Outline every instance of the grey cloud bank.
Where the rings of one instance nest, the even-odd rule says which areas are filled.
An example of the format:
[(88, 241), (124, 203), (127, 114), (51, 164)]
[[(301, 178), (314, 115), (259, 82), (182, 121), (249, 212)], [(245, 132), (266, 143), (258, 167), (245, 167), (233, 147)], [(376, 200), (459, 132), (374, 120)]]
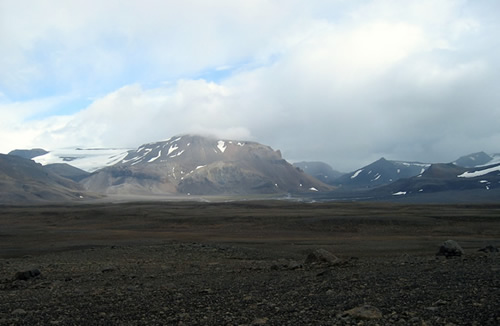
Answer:
[[(449, 162), (464, 154), (477, 151), (500, 152), (500, 92), (499, 3), (495, 1), (334, 1), (327, 4), (319, 1), (303, 2), (262, 1), (258, 2), (194, 2), (172, 6), (148, 0), (142, 6), (127, 4), (122, 7), (112, 1), (104, 5), (94, 3), (96, 10), (63, 5), (51, 27), (32, 12), (26, 15), (42, 26), (38, 35), (29, 32), (31, 24), (19, 31), (12, 20), (1, 33), (10, 37), (0, 42), (7, 59), (0, 64), (1, 151), (29, 147), (100, 146), (131, 147), (185, 133), (210, 133), (220, 137), (255, 140), (281, 150), (288, 160), (322, 160), (343, 171), (351, 171), (381, 157), (428, 162)], [(51, 110), (80, 97), (93, 97), (91, 104), (73, 113), (51, 114)], [(5, 15), (25, 17), (11, 2), (1, 1)], [(121, 8), (112, 23), (105, 23), (109, 10)], [(78, 9), (84, 14), (74, 22), (66, 18)], [(91, 58), (84, 60), (74, 53), (80, 50)], [(91, 32), (83, 40), (79, 33), (87, 29)], [(219, 67), (229, 68), (221, 79)], [(46, 13), (52, 6), (37, 8)], [(42, 119), (31, 118), (44, 112)], [(31, 58), (30, 51), (39, 54)]]

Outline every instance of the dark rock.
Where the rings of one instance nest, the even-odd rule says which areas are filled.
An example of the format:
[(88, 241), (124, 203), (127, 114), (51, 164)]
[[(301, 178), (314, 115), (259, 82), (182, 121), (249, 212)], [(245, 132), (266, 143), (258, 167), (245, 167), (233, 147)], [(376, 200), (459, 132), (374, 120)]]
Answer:
[(487, 246), (478, 250), (479, 251), (487, 253), (490, 253), (499, 252), (499, 249), (497, 247), (490, 245)]
[(457, 242), (453, 240), (446, 240), (439, 248), (439, 252), (435, 255), (441, 256), (450, 257), (459, 256), (457, 257), (462, 256), (465, 252)]
[(24, 280), (24, 281), (37, 277), (41, 275), (41, 272), (37, 269), (30, 269), (32, 270), (21, 271), (17, 272), (14, 277), (15, 280)]

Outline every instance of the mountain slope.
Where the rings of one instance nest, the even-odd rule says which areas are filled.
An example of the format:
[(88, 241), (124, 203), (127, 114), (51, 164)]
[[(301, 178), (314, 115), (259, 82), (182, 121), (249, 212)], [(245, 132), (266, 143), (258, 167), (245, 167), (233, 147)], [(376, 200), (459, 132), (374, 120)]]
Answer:
[(364, 189), (377, 187), (391, 183), (402, 178), (407, 178), (422, 174), (431, 165), (429, 164), (416, 162), (390, 161), (382, 158), (362, 168), (350, 173), (343, 175), (335, 180), (335, 184), (347, 188)]
[(65, 163), (56, 163), (52, 164), (44, 165), (44, 169), (50, 171), (55, 174), (62, 177), (78, 182), (83, 179), (90, 175), (90, 173)]
[(299, 168), (306, 173), (327, 184), (333, 185), (336, 179), (340, 177), (345, 174), (334, 170), (329, 164), (322, 162), (297, 162), (292, 165)]
[(81, 185), (70, 180), (57, 175), (31, 160), (12, 155), (6, 155), (0, 154), (0, 203), (5, 204), (21, 203), (58, 201), (77, 200), (88, 196)]
[(165, 141), (145, 144), (127, 154), (121, 161), (110, 167), (98, 171), (82, 181), (87, 189), (112, 194), (190, 194), (205, 195), (228, 194), (267, 194), (293, 192), (306, 192), (328, 190), (332, 188), (295, 168), (281, 157), (281, 152), (273, 150), (269, 147), (255, 142), (223, 140), (193, 135), (175, 136)]

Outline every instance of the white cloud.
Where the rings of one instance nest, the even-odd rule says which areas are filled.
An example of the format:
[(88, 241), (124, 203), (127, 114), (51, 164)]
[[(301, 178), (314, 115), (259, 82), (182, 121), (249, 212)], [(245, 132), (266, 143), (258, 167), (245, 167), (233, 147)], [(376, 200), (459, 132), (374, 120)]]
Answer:
[[(493, 86), (499, 84), (499, 49), (495, 42), (499, 31), (493, 8), (468, 1), (396, 1), (381, 0), (357, 2), (331, 1), (190, 1), (168, 2), (151, 0), (139, 3), (115, 1), (95, 2), (53, 2), (51, 7), (38, 2), (32, 7), (13, 10), (19, 3), (3, 1), (7, 29), (0, 31), (0, 47), (4, 50), (0, 65), (0, 112), (3, 117), (1, 139), (17, 139), (2, 147), (57, 147), (74, 145), (131, 147), (183, 133), (214, 134), (222, 138), (254, 139), (280, 149), (291, 160), (323, 160), (342, 170), (353, 170), (380, 157), (426, 161), (451, 160), (470, 151), (498, 151), (499, 91)], [(95, 97), (86, 109), (70, 116), (35, 119), (28, 117), (45, 116), (66, 100), (46, 95), (44, 100), (8, 100), (14, 97), (36, 98), (43, 92)], [(227, 74), (225, 78), (210, 81), (210, 72)]]

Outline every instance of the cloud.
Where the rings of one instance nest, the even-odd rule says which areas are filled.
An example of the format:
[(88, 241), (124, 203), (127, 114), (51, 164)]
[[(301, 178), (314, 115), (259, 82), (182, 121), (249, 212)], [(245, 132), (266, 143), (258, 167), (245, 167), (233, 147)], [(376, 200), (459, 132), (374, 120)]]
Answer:
[[(0, 137), (18, 140), (3, 146), (28, 147), (99, 146), (130, 147), (184, 133), (212, 134), (219, 137), (256, 140), (281, 150), (288, 160), (323, 160), (344, 171), (350, 171), (379, 158), (441, 162), (451, 161), (469, 152), (498, 150), (500, 135), (496, 122), (500, 121), (499, 62), (497, 4), (462, 1), (330, 1), (262, 1), (242, 2), (231, 1), (133, 2), (56, 2), (50, 7), (37, 4), (25, 11), (11, 9), (17, 2), (8, 3), (7, 26), (17, 26), (15, 30), (0, 31), (0, 47), (6, 50), (0, 69), (1, 113), (5, 116)], [(84, 110), (63, 116), (51, 116), (50, 112), (70, 101), (75, 96), (95, 98)], [(54, 18), (49, 22), (44, 18), (48, 15)]]

